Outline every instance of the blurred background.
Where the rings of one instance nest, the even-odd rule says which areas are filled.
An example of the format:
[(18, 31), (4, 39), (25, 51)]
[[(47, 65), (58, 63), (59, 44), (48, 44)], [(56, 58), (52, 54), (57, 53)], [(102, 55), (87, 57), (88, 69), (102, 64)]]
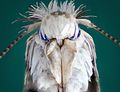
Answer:
[[(81, 27), (93, 37), (96, 46), (97, 60), (97, 64), (99, 72), (100, 78), (101, 92), (119, 92), (120, 84), (119, 86), (120, 78), (120, 47), (113, 43), (102, 35), (91, 29), (88, 29), (80, 25), (80, 27)], [(5, 56), (0, 61), (0, 92), (22, 92), (23, 88), (24, 79), (25, 65), (25, 55), (26, 41), (30, 34), (25, 37)], [(11, 22), (20, 17), (19, 13), (25, 14), (26, 16), (25, 12), (28, 11), (28, 6), (33, 5), (37, 2), (41, 2), (42, 1), (47, 5), (50, 0), (0, 0), (0, 52), (1, 52), (7, 47), (10, 42), (16, 38), (19, 34), (18, 32), (23, 29), (20, 28), (26, 24), (22, 22), (18, 22), (14, 24), (11, 24)], [(84, 4), (88, 7), (85, 9), (89, 9), (92, 10), (88, 13), (97, 16), (97, 18), (91, 18), (90, 20), (110, 34), (120, 40), (120, 0), (75, 0), (75, 4), (77, 8), (80, 4)]]

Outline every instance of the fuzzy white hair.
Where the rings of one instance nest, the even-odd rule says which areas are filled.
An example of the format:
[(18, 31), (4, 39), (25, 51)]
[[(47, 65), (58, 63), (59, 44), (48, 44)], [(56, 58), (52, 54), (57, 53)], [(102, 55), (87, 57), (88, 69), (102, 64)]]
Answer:
[(42, 18), (54, 12), (59, 11), (67, 14), (72, 15), (75, 17), (80, 13), (84, 12), (83, 11), (82, 9), (86, 7), (86, 5), (85, 7), (82, 3), (76, 10), (75, 7), (74, 2), (72, 1), (68, 2), (68, 0), (67, 0), (62, 3), (61, 1), (59, 6), (58, 3), (56, 0), (52, 0), (48, 5), (48, 7), (42, 2), (40, 3), (36, 3), (36, 5), (31, 5), (31, 8), (29, 12), (28, 10), (30, 17), (35, 18), (37, 18), (41, 20), (44, 19)]

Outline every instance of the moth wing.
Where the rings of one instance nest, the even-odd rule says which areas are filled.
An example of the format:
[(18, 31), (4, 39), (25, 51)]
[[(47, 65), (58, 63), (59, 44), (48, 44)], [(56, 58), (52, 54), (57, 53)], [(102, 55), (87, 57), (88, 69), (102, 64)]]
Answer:
[[(96, 63), (96, 55), (95, 46), (92, 38), (88, 33), (84, 32), (85, 42), (85, 44), (90, 53), (92, 59), (91, 63), (92, 61), (92, 67), (93, 65), (92, 72), (92, 77), (91, 75), (90, 80), (88, 86), (88, 92), (100, 92), (99, 83), (99, 76)], [(89, 70), (89, 69), (88, 68), (88, 70)]]
[[(27, 41), (26, 51), (25, 56), (26, 63), (25, 70), (26, 68), (25, 75), (24, 86), (24, 90), (25, 92), (34, 91), (34, 90), (36, 91), (38, 87), (35, 86), (37, 85), (33, 83), (37, 83), (34, 81), (38, 80), (38, 77), (42, 77), (44, 73), (42, 72), (47, 72), (47, 63), (46, 58), (44, 54), (44, 50), (43, 47), (44, 49), (44, 44), (42, 42), (38, 41), (39, 39), (38, 35), (32, 35)], [(43, 81), (41, 80), (43, 83), (44, 85), (44, 79)]]

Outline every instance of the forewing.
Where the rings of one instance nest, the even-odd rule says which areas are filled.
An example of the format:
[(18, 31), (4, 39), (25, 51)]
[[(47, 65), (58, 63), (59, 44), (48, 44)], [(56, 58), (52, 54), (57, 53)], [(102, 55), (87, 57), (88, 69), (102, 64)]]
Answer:
[[(50, 72), (48, 71), (48, 67), (47, 60), (44, 53), (44, 43), (42, 42), (40, 42), (38, 35), (34, 35), (30, 37), (27, 41), (26, 52), (25, 56), (26, 60), (26, 65), (25, 69), (26, 67), (25, 77), (25, 81), (24, 86), (25, 84), (25, 89), (32, 89), (30, 88), (35, 89), (39, 87), (35, 87), (36, 84), (34, 83), (39, 83), (37, 80), (43, 81), (42, 80), (42, 78), (40, 77), (45, 76), (47, 75), (44, 75), (46, 71), (46, 73)], [(38, 84), (40, 85), (42, 84)], [(44, 82), (43, 83), (44, 85)]]
[(88, 92), (100, 92), (99, 83), (99, 76), (96, 63), (96, 55), (95, 46), (93, 40), (91, 36), (85, 33), (84, 35), (85, 39), (85, 44), (84, 42), (85, 46), (85, 48), (86, 46), (89, 51), (92, 59), (91, 63), (92, 62), (93, 67), (92, 72), (93, 72), (91, 78), (90, 76), (89, 86), (88, 84), (89, 88), (88, 86)]

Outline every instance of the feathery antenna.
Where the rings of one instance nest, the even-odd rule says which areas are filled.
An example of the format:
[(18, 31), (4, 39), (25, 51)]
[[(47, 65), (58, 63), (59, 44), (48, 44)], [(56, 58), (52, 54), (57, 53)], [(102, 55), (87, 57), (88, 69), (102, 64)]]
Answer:
[(78, 19), (76, 20), (78, 24), (79, 23), (89, 28), (93, 28), (94, 29), (98, 32), (105, 36), (106, 37), (114, 43), (116, 43), (119, 47), (120, 45), (120, 41), (117, 40), (117, 39), (110, 35), (106, 32), (100, 28), (98, 27), (93, 23), (89, 20), (87, 19)]
[(2, 50), (4, 51), (0, 54), (0, 58), (1, 60), (3, 56), (6, 55), (9, 50), (12, 49), (13, 45), (14, 47), (17, 42), (18, 44), (18, 41), (22, 39), (22, 38), (29, 32), (25, 31), (19, 35), (15, 40), (11, 42), (5, 50)]
[(11, 42), (5, 50), (4, 49), (2, 53), (0, 53), (0, 58), (1, 60), (3, 56), (6, 55), (9, 50), (18, 43), (19, 39), (20, 40), (26, 35), (36, 29), (40, 27), (41, 22), (38, 22), (25, 26), (22, 27), (26, 29), (26, 31), (23, 31), (15, 40)]
[(96, 26), (97, 27), (93, 27), (93, 29), (94, 29), (106, 37), (114, 43), (118, 45), (119, 47), (120, 45), (120, 41), (117, 40), (117, 39), (110, 35), (106, 32), (100, 28)]

